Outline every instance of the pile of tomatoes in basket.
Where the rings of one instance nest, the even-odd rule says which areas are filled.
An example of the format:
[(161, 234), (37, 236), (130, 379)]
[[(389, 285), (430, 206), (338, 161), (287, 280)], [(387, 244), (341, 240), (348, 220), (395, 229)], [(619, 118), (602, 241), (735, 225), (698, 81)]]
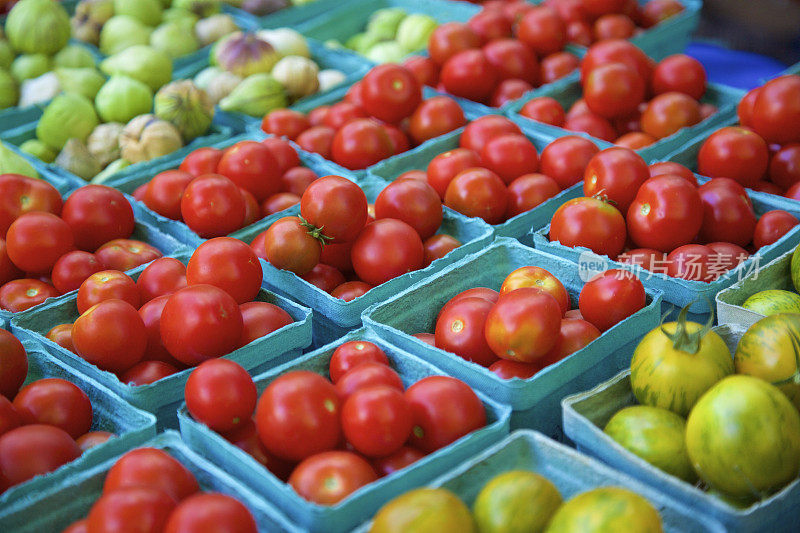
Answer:
[(800, 75), (787, 75), (775, 79), (748, 92), (738, 105), (739, 126), (721, 128), (710, 135), (701, 146), (698, 156), (698, 173), (713, 177), (721, 176), (737, 180), (742, 186), (769, 193), (800, 200)]
[(672, 162), (660, 162), (648, 166), (638, 154), (627, 148), (615, 147), (598, 152), (590, 161), (585, 171), (583, 189), (585, 197), (570, 200), (557, 210), (550, 221), (549, 239), (570, 247), (580, 246), (622, 262), (635, 264), (647, 270), (689, 280), (710, 282), (725, 274), (759, 249), (775, 242), (799, 223), (796, 217), (784, 210), (773, 210), (757, 216), (752, 200), (740, 183), (730, 178), (715, 178), (699, 186), (695, 175), (685, 166)]
[(63, 533), (76, 533), (88, 531), (119, 531), (133, 521), (143, 530), (157, 532), (212, 531), (221, 527), (241, 533), (256, 533), (258, 529), (255, 519), (245, 505), (232, 496), (217, 492), (202, 492), (199, 484), (193, 473), (166, 451), (156, 448), (139, 448), (122, 455), (106, 474), (101, 496), (93, 503), (86, 518), (76, 521), (67, 528)]
[(284, 309), (267, 302), (255, 301), (261, 288), (262, 272), (258, 259), (250, 247), (241, 241), (227, 237), (219, 237), (205, 242), (197, 248), (186, 265), (174, 258), (160, 258), (149, 264), (135, 281), (123, 272), (107, 270), (93, 274), (83, 282), (78, 290), (76, 304), (80, 315), (74, 323), (58, 325), (47, 334), (48, 338), (100, 368), (117, 374), (122, 382), (137, 385), (148, 384), (209, 359), (223, 356), (294, 321)]
[(351, 170), (363, 169), (433, 138), (457, 129), (466, 123), (462, 108), (451, 98), (440, 96), (423, 100), (421, 85), (409, 69), (397, 65), (386, 64), (375, 67), (360, 81), (352, 85), (342, 101), (329, 106), (319, 106), (307, 115), (288, 109), (272, 111), (262, 120), (262, 130), (267, 133), (285, 137), (294, 141), (304, 150), (315, 153)]
[(579, 293), (578, 309), (572, 309), (569, 293), (557, 277), (545, 269), (534, 266), (524, 266), (513, 271), (504, 279), (499, 291), (484, 287), (468, 289), (451, 298), (438, 313), (434, 333), (419, 333), (414, 336), (434, 346), (485, 367), (503, 379), (530, 378), (542, 369), (555, 363), (586, 346), (608, 329), (646, 306), (646, 295), (642, 283), (633, 273), (621, 270), (607, 270), (586, 283)]
[(25, 349), (18, 339), (5, 330), (0, 329), (0, 352), (2, 356), (2, 369), (0, 385), (0, 493), (33, 477), (51, 472), (80, 456), (83, 452), (112, 438), (114, 434), (104, 431), (91, 431), (93, 416), (92, 404), (87, 394), (72, 382), (59, 378), (45, 378), (23, 385), (28, 375), (28, 362)]
[(155, 212), (167, 218), (185, 222), (189, 228), (204, 238), (223, 236), (249, 225), (262, 218), (283, 210), (297, 203), (306, 187), (318, 177), (311, 169), (303, 166), (294, 147), (284, 139), (268, 138), (261, 142), (241, 141), (223, 150), (211, 147), (199, 148), (187, 156), (178, 169), (161, 172), (136, 190), (134, 196)]
[(106, 269), (127, 270), (161, 257), (162, 253), (150, 244), (129, 238), (136, 228), (132, 206), (122, 193), (103, 185), (88, 185), (77, 190), (64, 201), (56, 189), (44, 181), (15, 174), (2, 174), (0, 178), (0, 243), (0, 308), (9, 311), (18, 312), (75, 289), (91, 274)]
[(639, 48), (624, 40), (607, 40), (592, 46), (581, 62), (581, 77), (582, 97), (575, 101), (567, 113), (558, 101), (550, 97), (534, 97), (519, 110), (521, 115), (534, 120), (573, 131), (583, 132), (600, 139), (633, 149), (643, 148), (673, 134), (682, 128), (694, 126), (717, 111), (716, 106), (699, 101), (706, 92), (706, 73), (702, 63), (684, 54), (671, 55), (655, 65)]
[(349, 341), (333, 350), (329, 364), (329, 379), (317, 373), (305, 370), (288, 371), (271, 381), (260, 396), (249, 374), (233, 361), (219, 360), (205, 362), (192, 372), (186, 384), (185, 393), (187, 407), (193, 418), (220, 433), (230, 442), (248, 453), (280, 479), (288, 482), (302, 498), (319, 504), (333, 505), (361, 487), (402, 468), (486, 425), (486, 413), (482, 402), (469, 386), (456, 378), (436, 375), (422, 378), (407, 388), (381, 348), (369, 341)]

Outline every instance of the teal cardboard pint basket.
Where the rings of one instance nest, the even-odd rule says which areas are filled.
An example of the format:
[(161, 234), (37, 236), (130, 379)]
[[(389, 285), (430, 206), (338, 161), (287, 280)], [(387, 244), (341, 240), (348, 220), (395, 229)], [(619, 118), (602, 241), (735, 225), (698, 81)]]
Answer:
[[(509, 430), (509, 408), (479, 395), (486, 411), (487, 425), (426, 456), (409, 466), (359, 489), (335, 505), (325, 506), (306, 501), (287, 484), (282, 482), (248, 454), (229, 443), (221, 436), (204, 425), (193, 420), (184, 403), (179, 413), (180, 426), (183, 439), (192, 448), (217, 464), (274, 504), (292, 520), (307, 530), (328, 533), (350, 531), (389, 500), (409, 490), (424, 485), (437, 476), (455, 468), (475, 454), (505, 437)], [(444, 374), (441, 370), (414, 355), (385, 341), (371, 332), (362, 329), (350, 333), (337, 341), (308, 354), (290, 363), (253, 378), (260, 394), (277, 377), (291, 371), (310, 371), (327, 377), (331, 356), (336, 347), (347, 341), (362, 340), (374, 343), (385, 352), (390, 362), (407, 387), (425, 377)]]
[(564, 359), (543, 369), (531, 378), (505, 380), (482, 366), (430, 345), (412, 336), (417, 333), (434, 331), (437, 315), (444, 304), (454, 296), (465, 290), (476, 287), (486, 287), (498, 290), (506, 276), (516, 269), (525, 266), (536, 266), (546, 269), (561, 281), (569, 293), (573, 307), (584, 283), (577, 266), (560, 258), (526, 247), (511, 239), (499, 237), (490, 247), (443, 270), (429, 279), (406, 290), (386, 302), (372, 307), (363, 313), (365, 325), (390, 342), (441, 368), (450, 375), (457, 377), (496, 401), (513, 406), (512, 427), (536, 429), (558, 439), (562, 438), (560, 401), (563, 397), (599, 383), (629, 365), (633, 350), (643, 334), (659, 325), (661, 294), (657, 291), (648, 290), (646, 307), (609, 329), (587, 346)]
[(187, 447), (181, 440), (177, 432), (168, 431), (148, 441), (137, 445), (131, 444), (115, 452), (114, 456), (98, 465), (78, 470), (53, 489), (19, 504), (0, 510), (0, 530), (18, 533), (34, 533), (62, 531), (72, 523), (87, 516), (92, 506), (102, 494), (104, 481), (109, 470), (125, 452), (141, 446), (159, 449), (176, 459), (195, 476), (202, 492), (217, 492), (233, 497), (246, 506), (254, 518), (260, 533), (301, 533), (302, 531), (271, 505), (234, 478), (221, 467), (205, 459)]
[(75, 370), (68, 365), (47, 353), (35, 343), (25, 342), (28, 361), (28, 372), (25, 385), (47, 378), (59, 378), (73, 383), (88, 395), (92, 405), (93, 415), (91, 431), (107, 431), (117, 435), (104, 443), (89, 449), (73, 461), (48, 474), (37, 476), (23, 483), (10, 488), (0, 495), (0, 530), (14, 531), (3, 527), (5, 510), (12, 507), (19, 502), (28, 502), (35, 499), (39, 494), (61, 486), (81, 471), (100, 463), (124, 450), (140, 444), (156, 435), (155, 417), (128, 404), (110, 390), (91, 378)]

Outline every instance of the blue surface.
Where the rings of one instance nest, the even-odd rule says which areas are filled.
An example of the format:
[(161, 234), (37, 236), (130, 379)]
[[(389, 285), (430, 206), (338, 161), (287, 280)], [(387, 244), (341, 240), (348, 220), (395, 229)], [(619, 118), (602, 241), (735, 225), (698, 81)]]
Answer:
[(774, 78), (786, 68), (784, 64), (770, 57), (743, 51), (732, 50), (710, 42), (693, 42), (686, 48), (686, 53), (700, 61), (705, 67), (710, 81), (748, 90), (762, 84), (764, 80)]

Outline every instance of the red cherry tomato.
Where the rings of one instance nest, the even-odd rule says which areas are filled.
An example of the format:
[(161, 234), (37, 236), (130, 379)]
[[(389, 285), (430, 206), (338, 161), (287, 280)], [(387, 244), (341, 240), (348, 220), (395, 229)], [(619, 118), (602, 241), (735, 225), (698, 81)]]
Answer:
[(426, 267), (436, 260), (446, 256), (449, 252), (462, 245), (462, 243), (450, 235), (444, 234), (438, 234), (430, 237), (423, 242), (424, 253), (425, 253), (424, 266)]
[(565, 111), (558, 101), (550, 97), (536, 97), (527, 102), (519, 111), (520, 115), (535, 121), (559, 127), (564, 125), (565, 119)]
[(493, 306), (493, 302), (479, 297), (464, 297), (458, 300), (450, 302), (441, 310), (436, 322), (435, 333), (435, 345), (440, 349), (451, 352), (467, 360), (485, 366), (492, 364), (497, 358), (487, 342), (484, 332), (487, 317)]
[(583, 179), (584, 172), (590, 160), (599, 152), (599, 148), (589, 140), (578, 136), (566, 136), (555, 140), (546, 146), (543, 150), (540, 157), (540, 172), (554, 179), (562, 190), (576, 184)]
[(591, 110), (604, 118), (611, 118), (620, 117), (635, 111), (640, 103), (644, 101), (646, 87), (645, 81), (636, 70), (623, 63), (609, 63), (595, 68), (588, 73), (583, 84), (584, 99)]
[(590, 111), (585, 113), (577, 115), (568, 115), (564, 124), (563, 128), (569, 131), (585, 133), (593, 137), (609, 142), (613, 142), (617, 134), (610, 122), (601, 116)]
[(631, 132), (621, 136), (614, 141), (614, 144), (618, 146), (628, 148), (632, 150), (637, 150), (654, 144), (658, 139), (646, 133), (640, 132)]
[(391, 139), (385, 130), (375, 121), (371, 119), (357, 119), (347, 123), (335, 133), (331, 147), (331, 155), (335, 162), (351, 170), (364, 169), (380, 161), (389, 157), (393, 154), (393, 145)]
[(210, 531), (222, 525), (237, 533), (257, 533), (258, 529), (254, 518), (248, 509), (236, 499), (228, 495), (219, 493), (205, 493), (192, 496), (183, 501), (172, 511), (164, 528), (164, 533), (184, 533)]
[(26, 378), (28, 370), (28, 364), (26, 351), (21, 342), (14, 336), (4, 329), (0, 329), (0, 395), (4, 396), (9, 399), (13, 399), (16, 395)]
[(498, 301), (492, 308), (486, 318), (485, 334), (488, 345), (498, 357), (527, 363), (534, 362), (547, 353), (553, 346), (557, 338), (563, 313), (561, 306), (552, 295), (534, 287), (521, 287), (501, 295)]
[(691, 97), (679, 92), (667, 92), (657, 96), (650, 101), (641, 116), (641, 127), (644, 132), (658, 139), (670, 136), (683, 128), (694, 126), (702, 120), (699, 103)]
[[(369, 116), (360, 106), (348, 101), (342, 101), (331, 106), (323, 121), (324, 125), (336, 130), (340, 129), (347, 123), (358, 118), (366, 118)], [(364, 87), (360, 83), (355, 86)]]
[(116, 436), (112, 433), (105, 431), (91, 431), (76, 439), (76, 444), (78, 445), (82, 452), (104, 443)]
[(364, 109), (372, 116), (389, 123), (397, 123), (410, 115), (415, 110), (422, 100), (421, 86), (411, 72), (400, 65), (390, 64), (382, 64), (370, 70), (361, 82), (362, 88), (362, 96)]
[[(10, 281), (23, 277), (24, 273), (17, 267), (16, 267), (8, 256), (6, 243), (5, 239), (0, 238), (0, 286), (1, 286)], [(59, 279), (66, 280), (72, 272), (73, 268), (66, 269), (67, 265), (63, 265), (59, 270)], [(62, 285), (68, 284), (65, 282)]]
[(602, 65), (613, 63), (622, 63), (634, 69), (643, 80), (650, 80), (653, 68), (652, 60), (641, 50), (627, 40), (617, 39), (610, 39), (598, 43), (590, 47), (580, 63), (581, 83), (585, 82), (590, 72)]
[(688, 280), (709, 282), (718, 277), (708, 270), (712, 261), (713, 253), (711, 249), (705, 246), (693, 244), (689, 244), (678, 248), (669, 253), (667, 257), (667, 274), (670, 276)]
[(753, 241), (753, 246), (758, 249), (776, 242), (793, 228), (800, 223), (796, 217), (789, 213), (783, 210), (774, 210), (766, 212), (759, 219), (754, 230)]
[(504, 183), (499, 176), (490, 170), (482, 168), (469, 168), (456, 175), (447, 187), (444, 199), (445, 205), (469, 217), (478, 217), (490, 224), (498, 224), (504, 220), (508, 202), (508, 191)]
[(497, 72), (500, 80), (517, 79), (525, 81), (534, 86), (538, 83), (539, 66), (538, 61), (533, 51), (519, 40), (507, 38), (493, 41), (485, 45), (482, 49), (487, 60), (493, 65)]
[(751, 201), (743, 187), (736, 182), (725, 178), (716, 178), (703, 185), (698, 189), (703, 205), (703, 221), (699, 235), (701, 242), (711, 242), (722, 241), (744, 246), (752, 240), (756, 224), (756, 218)]
[(541, 60), (540, 82), (542, 85), (551, 83), (564, 77), (576, 70), (580, 64), (580, 60), (576, 56), (569, 52), (557, 52), (547, 56)]
[(439, 66), (432, 58), (421, 56), (411, 56), (401, 64), (413, 74), (420, 86), (426, 85), (434, 88), (438, 84), (439, 78)]
[(47, 333), (46, 338), (58, 345), (74, 353), (76, 352), (72, 340), (72, 323), (68, 323), (55, 326)]
[(548, 199), (557, 195), (560, 191), (558, 184), (551, 178), (542, 174), (533, 173), (523, 175), (517, 178), (508, 185), (509, 201), (506, 213), (506, 218), (511, 218), (517, 215), (530, 210), (539, 205)]
[(609, 39), (626, 39), (632, 37), (636, 29), (636, 25), (628, 16), (621, 14), (614, 13), (603, 15), (596, 20), (592, 29), (595, 40), (598, 41)]
[(218, 164), (217, 173), (226, 177), (242, 188), (254, 195), (256, 199), (260, 201), (275, 193), (280, 192), (280, 177), (282, 173), (277, 161), (270, 148), (261, 143), (253, 141), (241, 141), (227, 149)]
[(61, 293), (65, 293), (79, 288), (83, 281), (93, 274), (104, 269), (104, 267), (94, 254), (75, 250), (64, 255), (55, 263), (51, 275), (54, 287)]
[(634, 274), (625, 270), (613, 269), (597, 275), (584, 285), (579, 295), (579, 306), (582, 316), (601, 331), (605, 331), (645, 307), (646, 303), (646, 296), (644, 288), (638, 277)]
[(781, 188), (788, 189), (800, 181), (800, 143), (785, 145), (773, 155), (769, 167), (769, 174), (770, 180)]
[(448, 22), (438, 26), (433, 32), (429, 39), (428, 51), (432, 60), (441, 66), (445, 64), (447, 60), (459, 53), (466, 50), (479, 48), (481, 43), (479, 36), (470, 25), (456, 22)]
[(375, 202), (375, 219), (393, 218), (405, 222), (417, 231), (421, 239), (426, 239), (433, 235), (440, 227), (442, 220), (442, 204), (437, 192), (425, 182), (414, 180), (393, 181), (379, 194)]
[(226, 235), (242, 227), (246, 212), (245, 201), (238, 186), (225, 176), (215, 174), (200, 175), (188, 185), (181, 200), (181, 208), (182, 218), (191, 229), (203, 238), (209, 238)]
[(388, 359), (383, 351), (378, 346), (371, 342), (365, 341), (349, 341), (336, 348), (331, 356), (329, 364), (329, 372), (331, 381), (335, 384), (350, 370), (365, 362), (374, 362), (386, 365), (390, 365)]
[(534, 376), (541, 368), (540, 363), (525, 363), (504, 359), (500, 359), (489, 367), (489, 370), (494, 373), (499, 377), (506, 380), (514, 378), (527, 379)]
[(713, 274), (713, 279), (734, 268), (746, 260), (750, 255), (745, 249), (735, 244), (720, 242), (710, 243), (705, 246), (712, 252), (708, 259), (709, 267), (709, 275)]
[(482, 149), (491, 139), (506, 134), (515, 134), (522, 135), (520, 128), (508, 118), (498, 115), (486, 115), (471, 122), (466, 126), (459, 141), (461, 148), (465, 148), (471, 150), (476, 153), (480, 153)]
[(38, 475), (49, 473), (79, 457), (81, 452), (77, 445), (70, 435), (63, 430), (53, 426), (41, 424), (30, 424), (10, 430), (0, 437), (0, 470), (3, 474), (4, 482), (11, 486), (17, 485)]
[(738, 127), (726, 127), (718, 130), (710, 135), (702, 145), (698, 155), (698, 172), (703, 175), (711, 177), (724, 177), (733, 179), (746, 187), (753, 185), (762, 179), (767, 169), (769, 161), (769, 154), (766, 142), (757, 134), (747, 129)]
[(597, 18), (596, 17), (612, 13), (618, 13), (622, 11), (625, 5), (625, 0), (582, 0), (583, 7), (588, 16)]
[(95, 255), (99, 262), (107, 269), (125, 271), (130, 270), (159, 258), (163, 255), (158, 249), (151, 245), (141, 241), (130, 239), (116, 239), (106, 243), (96, 250)]
[(198, 247), (192, 255), (186, 267), (186, 277), (188, 285), (208, 284), (220, 288), (230, 295), (240, 304), (254, 300), (261, 287), (263, 273), (257, 257), (250, 247), (240, 240), (228, 237), (218, 237), (205, 242)]
[(9, 282), (0, 287), (0, 308), (12, 312), (20, 312), (42, 303), (47, 299), (59, 296), (60, 294), (54, 287), (46, 283), (36, 279), (17, 279)]
[(354, 269), (359, 278), (371, 285), (375, 286), (408, 272), (421, 268), (424, 257), (423, 245), (419, 235), (413, 228), (404, 222), (394, 219), (380, 219), (366, 226), (362, 231), (353, 245), (351, 256)]
[(170, 295), (164, 295), (155, 298), (143, 305), (139, 310), (139, 314), (145, 326), (147, 334), (147, 343), (143, 360), (148, 361), (152, 360), (164, 362), (174, 367), (181, 368), (185, 365), (175, 359), (171, 356), (162, 342), (160, 328), (160, 322), (164, 307)]
[(310, 272), (301, 277), (307, 282), (328, 293), (330, 293), (340, 285), (346, 282), (344, 275), (336, 268), (319, 262)]
[(243, 330), (240, 345), (244, 346), (257, 339), (265, 336), (293, 322), (292, 317), (286, 311), (275, 305), (265, 302), (250, 302), (239, 305), (243, 320)]
[(496, 69), (487, 58), (485, 53), (479, 49), (472, 49), (462, 51), (451, 57), (444, 63), (441, 73), (441, 82), (448, 93), (475, 101), (482, 102), (488, 100), (500, 78)]
[(602, 151), (596, 154), (589, 162), (584, 173), (584, 184), (583, 188), (585, 196), (603, 195), (615, 203), (620, 212), (625, 213), (633, 201), (640, 186), (650, 177), (648, 166), (638, 154), (630, 149), (619, 147), (614, 147)]
[(30, 212), (20, 216), (10, 226), (6, 235), (6, 248), (8, 256), (15, 266), (26, 272), (40, 274), (49, 273), (59, 258), (63, 255), (74, 249), (74, 242), (73, 233), (69, 225), (63, 220), (57, 216), (46, 212)]
[(169, 170), (160, 173), (153, 177), (146, 185), (143, 201), (150, 209), (163, 216), (175, 220), (182, 220), (181, 207), (181, 199), (187, 187), (196, 176), (188, 172), (180, 170)]
[(466, 24), (478, 35), (482, 43), (488, 43), (500, 39), (511, 37), (512, 33), (512, 29), (511, 20), (501, 12), (484, 9), (472, 17)]
[(281, 218), (276, 221), (266, 230), (264, 239), (265, 245), (265, 259), (276, 268), (290, 271), (300, 276), (304, 275), (311, 271), (320, 260), (321, 244), (319, 240), (311, 234), (310, 230), (305, 226), (300, 218), (295, 216)]
[(45, 424), (60, 428), (68, 433), (73, 438), (77, 438), (90, 430), (92, 423), (92, 406), (87, 394), (73, 383), (59, 378), (44, 378), (29, 384), (20, 390), (14, 399), (14, 407), (25, 424)]
[(141, 306), (141, 298), (135, 281), (122, 272), (114, 270), (103, 270), (88, 277), (80, 286), (78, 290), (76, 303), (78, 312), (82, 314), (99, 302), (112, 299), (124, 300), (137, 309)]
[(322, 233), (337, 243), (352, 241), (356, 238), (365, 226), (367, 217), (367, 200), (363, 191), (353, 182), (340, 176), (327, 176), (315, 180), (305, 191), (301, 199), (301, 215), (311, 225), (321, 229)]
[(365, 361), (353, 367), (340, 377), (336, 384), (336, 390), (343, 403), (356, 391), (377, 386), (384, 386), (394, 388), (400, 391), (404, 391), (404, 386), (401, 378), (392, 368), (383, 362), (369, 361)]
[(480, 158), (477, 153), (472, 150), (465, 148), (457, 148), (438, 155), (432, 159), (427, 168), (426, 176), (428, 184), (434, 188), (441, 198), (444, 198), (445, 193), (449, 184), (458, 173), (469, 168), (478, 167), (481, 165)]
[(409, 129), (410, 136), (416, 144), (421, 144), (427, 140), (434, 138), (454, 130), (465, 125), (466, 121), (462, 108), (453, 100), (445, 96), (437, 96), (423, 101), (414, 111), (410, 118)]
[(102, 245), (114, 239), (125, 239), (130, 237), (135, 227), (134, 213), (129, 202), (122, 193), (112, 188), (101, 185), (87, 185), (77, 190), (68, 197), (64, 204), (61, 217), (72, 229), (77, 249), (93, 252)]
[(236, 362), (224, 359), (215, 359), (204, 362), (191, 372), (185, 386), (185, 394), (187, 407), (192, 417), (217, 432), (229, 431), (249, 421), (256, 406), (257, 396), (256, 386), (247, 371)]
[(353, 453), (345, 451), (327, 451), (307, 458), (296, 467), (291, 476), (288, 483), (300, 496), (309, 501), (322, 505), (333, 505), (344, 499), (350, 494), (365, 485), (377, 480), (377, 476), (369, 463), (364, 459)]
[(162, 361), (146, 360), (138, 363), (124, 373), (119, 377), (121, 382), (137, 386), (147, 385), (178, 372), (178, 368), (168, 363)]
[(616, 208), (601, 200), (594, 198), (578, 198), (569, 201), (562, 205), (552, 217), (549, 235), (550, 241), (557, 241), (568, 247), (582, 246), (588, 248), (597, 254), (615, 257), (624, 249), (626, 238), (626, 231), (624, 218)]
[(186, 271), (186, 266), (175, 258), (164, 257), (155, 260), (146, 267), (140, 274), (136, 282), (142, 303), (146, 303), (157, 297), (170, 294), (182, 288), (187, 286)]
[(779, 77), (768, 82), (760, 88), (754, 101), (752, 120), (752, 128), (769, 143), (785, 143), (800, 142), (800, 75), (788, 75)]
[(6, 174), (0, 174), (0, 237), (5, 237), (9, 227), (14, 220), (23, 214), (34, 211), (48, 212), (60, 216), (62, 209), (62, 198), (57, 189), (43, 180), (32, 178), (18, 174)]
[(299, 146), (306, 151), (316, 153), (327, 159), (331, 158), (333, 140), (337, 131), (325, 125), (315, 125), (310, 128), (299, 135), (296, 141)]
[(539, 165), (539, 160), (536, 148), (531, 141), (522, 136), (514, 134), (508, 134), (493, 138), (484, 146), (481, 152), (481, 160), (484, 166), (499, 176), (504, 183), (508, 184), (521, 175), (537, 172)]
[(147, 341), (147, 332), (141, 317), (135, 308), (128, 303), (121, 300), (112, 299), (102, 301), (90, 308), (75, 321), (73, 328), (73, 341), (76, 351), (82, 358), (104, 370), (121, 374), (143, 359)]
[(374, 386), (354, 391), (344, 403), (342, 409), (342, 428), (347, 441), (360, 453), (368, 457), (385, 457), (398, 451), (407, 440), (411, 432), (413, 421), (411, 408), (401, 391), (389, 386)]
[(650, 178), (666, 174), (679, 176), (687, 181), (696, 187), (698, 186), (697, 178), (694, 175), (690, 169), (679, 163), (666, 161), (664, 162), (658, 162), (649, 165), (650, 174)]
[(565, 21), (559, 17), (558, 13), (546, 6), (540, 6), (531, 9), (523, 15), (516, 27), (516, 35), (518, 39), (527, 45), (538, 55), (546, 55), (560, 51), (567, 42)]
[(290, 109), (278, 109), (270, 112), (263, 119), (261, 125), (261, 129), (266, 133), (285, 137), (294, 140), (304, 131), (310, 128), (311, 125), (307, 117), (301, 113)]
[(289, 193), (301, 196), (309, 185), (318, 177), (314, 171), (305, 167), (293, 167), (286, 171), (281, 178), (282, 186), (288, 194)]
[(566, 318), (562, 319), (558, 337), (553, 347), (538, 363), (543, 367), (548, 366), (561, 360), (583, 348), (601, 335), (600, 330), (591, 323), (581, 319)]
[(128, 452), (118, 459), (107, 473), (103, 488), (104, 494), (128, 487), (145, 487), (162, 491), (176, 501), (180, 501), (198, 492), (200, 488), (193, 474), (176, 459), (163, 450), (154, 448), (143, 447)]
[(203, 147), (192, 151), (180, 164), (179, 170), (190, 174), (195, 177), (203, 175), (216, 173), (219, 162), (223, 155), (223, 151), (212, 147)]
[(691, 57), (684, 54), (675, 54), (667, 57), (657, 64), (653, 72), (651, 83), (653, 91), (656, 95), (676, 91), (687, 95), (698, 101), (706, 92), (706, 73), (702, 63)]
[(649, 0), (644, 6), (642, 10), (642, 18), (643, 26), (648, 28), (658, 24), (663, 21), (676, 15), (685, 9), (682, 3), (677, 0)]
[(372, 463), (373, 468), (379, 476), (387, 476), (410, 465), (426, 456), (417, 449), (406, 446), (402, 446), (398, 451), (388, 456), (374, 459)]
[(570, 307), (570, 298), (568, 292), (560, 281), (551, 273), (545, 269), (533, 266), (525, 266), (516, 269), (506, 276), (500, 288), (499, 295), (502, 296), (521, 288), (535, 288), (543, 292), (550, 294), (558, 302), (562, 315), (568, 311)]

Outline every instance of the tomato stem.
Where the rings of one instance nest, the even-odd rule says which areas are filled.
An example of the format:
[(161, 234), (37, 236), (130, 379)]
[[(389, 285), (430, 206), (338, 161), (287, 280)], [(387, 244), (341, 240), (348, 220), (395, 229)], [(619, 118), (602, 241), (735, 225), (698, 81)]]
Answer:
[(319, 242), (323, 248), (333, 237), (329, 237), (323, 233), (324, 226), (317, 227), (307, 221), (302, 217), (298, 217), (301, 221), (301, 226), (307, 229), (307, 233)]
[(711, 310), (709, 319), (701, 329), (693, 333), (689, 333), (686, 327), (688, 310), (694, 303), (693, 301), (682, 308), (677, 319), (675, 332), (671, 334), (665, 330), (663, 323), (666, 315), (662, 318), (662, 323), (660, 327), (663, 334), (673, 342), (673, 346), (676, 350), (691, 354), (695, 354), (699, 351), (700, 345), (702, 340), (712, 327), (715, 316), (714, 313), (713, 305), (710, 306)]

